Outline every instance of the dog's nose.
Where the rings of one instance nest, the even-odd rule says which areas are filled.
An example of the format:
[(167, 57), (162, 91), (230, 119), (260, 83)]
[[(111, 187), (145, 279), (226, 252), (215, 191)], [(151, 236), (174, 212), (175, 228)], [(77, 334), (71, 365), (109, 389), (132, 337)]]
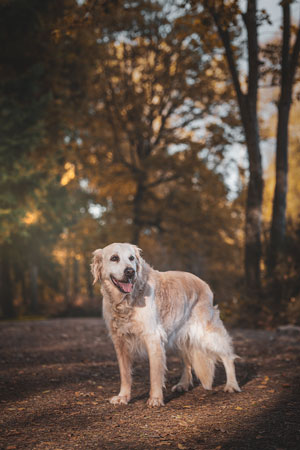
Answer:
[(124, 273), (127, 277), (132, 278), (134, 276), (135, 272), (136, 271), (132, 268), (128, 267), (126, 269), (125, 267)]

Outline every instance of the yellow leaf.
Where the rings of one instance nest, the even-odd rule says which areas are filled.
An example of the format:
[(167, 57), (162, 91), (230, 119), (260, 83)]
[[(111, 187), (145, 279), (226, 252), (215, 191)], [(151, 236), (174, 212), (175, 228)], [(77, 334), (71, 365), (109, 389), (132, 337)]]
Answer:
[(41, 213), (40, 212), (36, 210), (37, 211), (28, 211), (25, 216), (24, 218), (23, 216), (22, 222), (26, 224), (26, 225), (30, 225), (36, 223), (40, 217)]
[(75, 165), (69, 162), (67, 162), (64, 167), (66, 171), (63, 175), (61, 179), (61, 185), (64, 186), (68, 184), (69, 182), (75, 178)]
[(239, 410), (243, 410), (243, 408), (238, 406), (234, 409)]

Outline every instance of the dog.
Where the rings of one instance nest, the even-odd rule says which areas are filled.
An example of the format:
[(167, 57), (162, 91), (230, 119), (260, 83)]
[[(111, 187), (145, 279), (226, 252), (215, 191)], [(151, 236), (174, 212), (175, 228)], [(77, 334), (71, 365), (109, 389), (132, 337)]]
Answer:
[(183, 370), (180, 380), (171, 390), (180, 392), (188, 391), (193, 384), (192, 368), (204, 389), (210, 390), (212, 386), (216, 362), (221, 360), (224, 365), (227, 379), (224, 392), (241, 391), (236, 379), (234, 363), (236, 356), (233, 351), (231, 340), (220, 318), (218, 307), (213, 305), (213, 295), (209, 285), (191, 273), (176, 271), (159, 272), (150, 267), (141, 256), (141, 251), (137, 246), (126, 243), (114, 243), (94, 252), (91, 268), (95, 283), (100, 280), (103, 299), (103, 315), (115, 348), (119, 366), (121, 385), (119, 394), (110, 399), (111, 404), (127, 404), (131, 398), (131, 369), (134, 356), (139, 353), (148, 355), (150, 368), (150, 394), (147, 404), (151, 407), (164, 405), (163, 392), (166, 368), (166, 346), (174, 348), (179, 352), (183, 362)]

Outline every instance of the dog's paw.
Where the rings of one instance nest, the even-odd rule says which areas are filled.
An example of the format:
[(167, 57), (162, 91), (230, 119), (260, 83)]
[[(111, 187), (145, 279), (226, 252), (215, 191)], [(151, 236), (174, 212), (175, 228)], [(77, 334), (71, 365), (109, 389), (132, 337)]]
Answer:
[(127, 405), (130, 399), (129, 396), (122, 396), (118, 395), (116, 396), (115, 396), (110, 399), (110, 403), (115, 405), (124, 404), (122, 405)]
[(224, 388), (224, 392), (234, 393), (235, 392), (241, 392), (241, 390), (237, 383), (233, 384), (226, 384)]
[(178, 393), (187, 392), (189, 389), (189, 385), (179, 383), (175, 385), (171, 388), (172, 393), (173, 392), (180, 392)]
[(164, 406), (164, 403), (162, 398), (154, 397), (150, 397), (147, 402), (147, 406), (149, 407), (153, 407)]

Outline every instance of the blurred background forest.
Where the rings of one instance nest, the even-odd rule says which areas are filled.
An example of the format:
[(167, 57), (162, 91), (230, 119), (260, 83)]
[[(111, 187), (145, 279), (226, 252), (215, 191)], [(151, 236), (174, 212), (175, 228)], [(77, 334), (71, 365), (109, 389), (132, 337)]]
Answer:
[[(1, 317), (8, 318), (29, 316), (88, 315), (101, 313), (99, 286), (92, 286), (90, 267), (92, 251), (113, 242), (132, 242), (142, 248), (145, 259), (159, 270), (176, 269), (189, 271), (209, 281), (225, 320), (234, 325), (264, 326), (300, 322), (300, 114), (299, 53), (300, 49), (299, 2), (284, 0), (279, 4), (281, 19), (274, 22), (264, 2), (229, 0), (0, 0), (0, 257)], [(268, 24), (272, 32), (264, 40), (261, 32)]]

